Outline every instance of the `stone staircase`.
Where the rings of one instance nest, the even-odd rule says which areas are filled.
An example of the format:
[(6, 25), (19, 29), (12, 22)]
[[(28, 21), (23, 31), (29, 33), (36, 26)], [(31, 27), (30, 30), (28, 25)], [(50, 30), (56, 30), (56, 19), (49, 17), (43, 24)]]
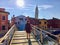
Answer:
[(30, 36), (30, 40), (27, 39), (26, 32), (24, 31), (15, 31), (15, 32), (11, 41), (10, 45), (39, 45), (37, 41), (36, 41), (32, 35), (31, 33)]

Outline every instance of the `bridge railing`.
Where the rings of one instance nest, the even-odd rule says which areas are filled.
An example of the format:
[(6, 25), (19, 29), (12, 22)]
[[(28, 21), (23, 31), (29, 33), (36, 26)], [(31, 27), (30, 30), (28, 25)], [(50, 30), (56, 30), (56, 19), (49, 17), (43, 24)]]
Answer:
[(10, 42), (14, 33), (16, 29), (16, 26), (14, 24), (5, 35), (6, 36), (3, 36), (0, 40), (0, 45), (9, 45)]
[[(53, 35), (55, 34), (52, 34), (47, 31), (43, 30), (36, 26), (32, 25), (31, 25), (35, 36), (36, 34), (37, 36), (36, 32), (39, 33), (40, 33), (40, 40), (42, 44), (43, 42), (43, 38), (49, 35), (50, 35), (58, 39), (60, 37)], [(59, 41), (57, 40), (53, 40), (55, 39), (48, 37), (51, 39), (53, 39), (51, 40), (57, 43)], [(44, 33), (45, 34), (42, 33), (43, 31)]]

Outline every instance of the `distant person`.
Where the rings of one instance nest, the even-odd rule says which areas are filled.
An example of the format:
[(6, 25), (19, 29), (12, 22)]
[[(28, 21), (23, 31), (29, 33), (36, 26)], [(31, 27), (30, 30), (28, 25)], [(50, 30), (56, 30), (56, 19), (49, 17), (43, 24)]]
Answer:
[(25, 28), (27, 35), (27, 39), (30, 39), (31, 28), (30, 21), (27, 21), (26, 26), (25, 24)]

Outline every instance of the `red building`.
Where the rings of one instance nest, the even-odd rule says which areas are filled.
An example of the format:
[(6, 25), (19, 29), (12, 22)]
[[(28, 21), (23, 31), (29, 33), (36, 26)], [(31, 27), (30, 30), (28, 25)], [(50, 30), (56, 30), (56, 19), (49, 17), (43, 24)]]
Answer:
[(8, 16), (9, 12), (6, 12), (4, 8), (0, 8), (0, 31), (3, 30), (8, 30)]
[(27, 17), (27, 19), (31, 21), (29, 22), (34, 25), (39, 25), (39, 19), (31, 18), (32, 17)]
[(15, 15), (13, 15), (13, 17), (11, 19), (11, 25), (12, 27), (15, 23)]
[(47, 20), (48, 24), (48, 28), (53, 29), (60, 29), (60, 19), (54, 18), (53, 19)]
[(34, 25), (39, 25), (39, 20), (34, 18), (30, 18), (30, 23)]
[(11, 27), (11, 25), (9, 24), (11, 24), (9, 19), (8, 22), (8, 29), (12, 28)]

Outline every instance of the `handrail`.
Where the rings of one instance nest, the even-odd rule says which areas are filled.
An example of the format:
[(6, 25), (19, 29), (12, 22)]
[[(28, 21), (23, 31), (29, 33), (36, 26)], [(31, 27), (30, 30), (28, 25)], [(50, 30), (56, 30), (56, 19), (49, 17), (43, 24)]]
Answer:
[(48, 32), (49, 31), (44, 31), (44, 30), (36, 26), (32, 25), (30, 26), (34, 26), (32, 27), (36, 28), (44, 32), (46, 32), (46, 33), (56, 37), (57, 38), (59, 37), (55, 35)]
[[(38, 27), (31, 24), (32, 28), (36, 31), (36, 29), (39, 29), (40, 31), (41, 41), (43, 41), (42, 38), (43, 38), (41, 33), (44, 32), (47, 34), (51, 34), (49, 35), (56, 37), (58, 39), (60, 37), (56, 36), (55, 35), (43, 30)], [(56, 43), (58, 40), (57, 41), (53, 39)], [(51, 37), (51, 39), (52, 39), (52, 38)]]
[(0, 45), (4, 43), (5, 42), (6, 44), (6, 40), (10, 41), (11, 37), (12, 37), (16, 27), (15, 26), (14, 24), (5, 35), (6, 36), (3, 36), (0, 40)]

